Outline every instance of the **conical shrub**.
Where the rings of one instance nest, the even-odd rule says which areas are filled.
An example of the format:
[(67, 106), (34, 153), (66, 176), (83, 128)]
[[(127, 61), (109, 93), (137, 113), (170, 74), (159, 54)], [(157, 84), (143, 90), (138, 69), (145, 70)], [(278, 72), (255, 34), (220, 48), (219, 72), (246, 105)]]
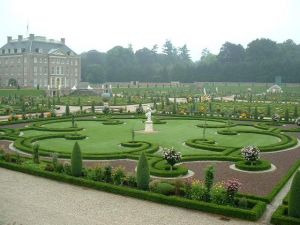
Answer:
[(77, 141), (74, 145), (71, 157), (71, 169), (72, 175), (77, 177), (82, 175), (82, 159), (80, 147)]
[(291, 187), (289, 196), (288, 211), (289, 216), (293, 217), (300, 218), (300, 170), (298, 170), (293, 180)]
[(137, 187), (140, 189), (144, 190), (148, 190), (149, 189), (149, 185), (150, 177), (148, 161), (146, 157), (144, 152), (142, 152), (141, 156), (140, 156), (137, 168)]

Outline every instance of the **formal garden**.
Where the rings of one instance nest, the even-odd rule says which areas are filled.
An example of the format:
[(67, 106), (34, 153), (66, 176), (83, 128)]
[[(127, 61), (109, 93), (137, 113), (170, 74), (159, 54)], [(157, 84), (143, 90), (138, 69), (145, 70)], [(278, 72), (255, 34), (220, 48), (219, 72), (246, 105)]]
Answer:
[[(160, 92), (166, 87), (160, 87), (152, 96), (148, 92), (142, 96), (135, 112), (119, 111), (111, 111), (109, 107), (98, 114), (95, 110), (98, 104), (92, 104), (89, 109), (71, 113), (69, 107), (71, 97), (49, 99), (33, 97), (26, 105), (24, 98), (18, 96), (2, 97), (2, 101), (14, 101), (23, 112), (24, 116), (0, 123), (0, 141), (1, 149), (0, 166), (11, 169), (73, 184), (161, 203), (255, 221), (261, 218), (268, 204), (272, 202), (300, 166), (300, 150), (298, 141), (300, 129), (296, 122), (298, 115), (298, 105), (294, 102), (281, 103), (254, 100), (226, 102), (221, 99), (207, 101), (195, 96), (190, 97), (184, 94), (186, 102), (175, 102), (180, 96), (178, 92), (173, 100)], [(290, 192), (271, 219), (274, 224), (299, 224), (299, 199), (299, 182), (299, 175), (296, 175)], [(150, 102), (153, 111), (151, 119), (153, 130), (149, 133), (145, 128), (149, 119), (141, 105)], [(65, 113), (59, 117), (54, 114), (57, 101), (68, 101)], [(42, 113), (38, 116), (27, 116), (32, 111), (36, 111), (38, 107)], [(77, 97), (77, 103), (81, 103), (86, 97)], [(291, 94), (291, 100), (295, 100), (299, 93)], [(128, 96), (123, 97), (124, 92), (118, 98), (128, 101)], [(114, 105), (112, 97), (108, 105)], [(138, 96), (132, 95), (133, 100)], [(116, 87), (117, 91), (123, 87)], [(224, 85), (224, 91), (228, 91)]]

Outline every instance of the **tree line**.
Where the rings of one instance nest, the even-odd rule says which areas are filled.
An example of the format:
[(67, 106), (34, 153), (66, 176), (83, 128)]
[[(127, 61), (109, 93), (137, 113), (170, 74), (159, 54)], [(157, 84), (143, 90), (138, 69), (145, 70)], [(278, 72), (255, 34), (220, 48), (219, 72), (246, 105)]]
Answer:
[(81, 68), (82, 80), (92, 83), (137, 81), (144, 82), (163, 82), (178, 81), (183, 82), (208, 81), (212, 82), (216, 81), (223, 82), (274, 82), (276, 76), (281, 76), (283, 82), (291, 83), (300, 82), (300, 45), (298, 45), (292, 40), (287, 40), (282, 43), (277, 43), (269, 39), (263, 38), (251, 41), (245, 49), (241, 44), (236, 44), (228, 42), (223, 44), (218, 54), (211, 53), (208, 49), (203, 49), (200, 60), (193, 62), (191, 58), (186, 44), (181, 47), (175, 47), (170, 40), (166, 40), (160, 53), (157, 44), (150, 48), (143, 48), (134, 52), (130, 44), (128, 47), (116, 46), (106, 52), (99, 52), (95, 50), (88, 51), (81, 54)]

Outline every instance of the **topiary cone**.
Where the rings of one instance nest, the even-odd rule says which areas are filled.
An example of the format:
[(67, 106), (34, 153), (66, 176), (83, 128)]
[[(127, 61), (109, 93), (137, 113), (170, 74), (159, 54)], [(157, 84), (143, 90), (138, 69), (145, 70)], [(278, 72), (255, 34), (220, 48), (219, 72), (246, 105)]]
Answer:
[(73, 176), (77, 176), (77, 177), (82, 175), (82, 159), (80, 147), (78, 143), (79, 142), (75, 142), (72, 153), (71, 158), (71, 171)]
[(289, 197), (288, 208), (288, 212), (289, 216), (293, 217), (300, 218), (300, 171), (299, 169), (296, 173), (295, 178), (294, 176), (290, 191)]
[(143, 151), (139, 159), (139, 161), (137, 167), (137, 187), (140, 189), (144, 190), (148, 190), (149, 189), (149, 185), (150, 177), (148, 161), (146, 157), (144, 152)]

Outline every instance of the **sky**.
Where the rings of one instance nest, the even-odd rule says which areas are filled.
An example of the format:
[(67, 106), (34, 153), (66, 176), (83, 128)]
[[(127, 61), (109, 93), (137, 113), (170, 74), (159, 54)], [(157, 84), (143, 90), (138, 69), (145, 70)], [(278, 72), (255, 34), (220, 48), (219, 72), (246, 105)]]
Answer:
[(300, 0), (294, 0), (83, 0), (0, 0), (0, 46), (5, 45), (8, 36), (12, 36), (14, 40), (19, 34), (26, 36), (31, 32), (38, 36), (45, 36), (52, 39), (66, 38), (66, 44), (79, 54), (86, 51), (95, 50), (105, 52), (117, 45), (125, 47), (131, 44), (134, 50), (146, 47), (151, 49), (156, 44), (161, 48), (167, 39), (171, 41), (175, 47), (180, 47), (186, 44), (194, 61), (199, 60), (203, 49), (207, 48), (213, 53), (217, 55), (223, 43), (227, 41), (247, 47), (248, 43), (258, 38), (269, 38), (277, 42), (282, 42), (288, 39), (293, 39), (298, 45), (300, 41)]

